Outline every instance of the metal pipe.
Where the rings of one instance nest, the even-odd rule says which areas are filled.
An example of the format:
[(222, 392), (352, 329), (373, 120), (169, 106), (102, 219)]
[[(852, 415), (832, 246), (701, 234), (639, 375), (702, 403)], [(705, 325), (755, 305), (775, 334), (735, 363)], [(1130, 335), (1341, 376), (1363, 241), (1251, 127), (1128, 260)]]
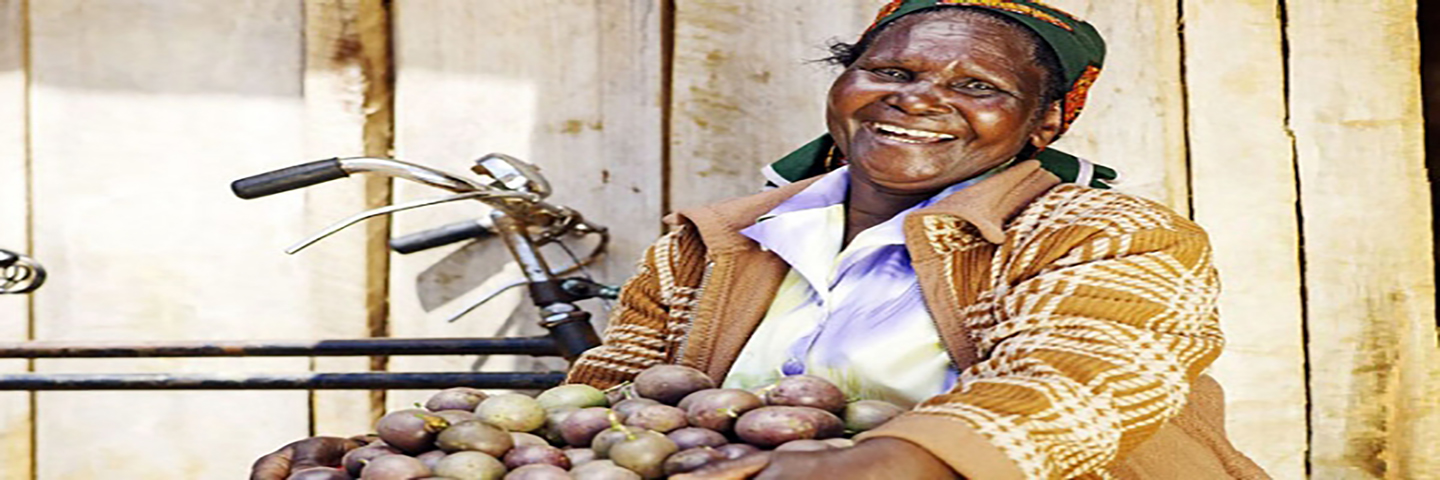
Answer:
[(549, 336), (504, 338), (388, 338), (310, 341), (188, 341), (166, 342), (23, 342), (0, 343), (0, 358), (129, 358), (152, 357), (228, 357), (261, 356), (269, 357), (415, 355), (510, 355), (553, 356), (559, 354), (554, 339)]
[(293, 374), (24, 374), (0, 375), (0, 391), (109, 390), (325, 390), (350, 389), (437, 389), (461, 386), (488, 389), (540, 389), (552, 387), (563, 382), (566, 374), (559, 372), (529, 373), (496, 372), (446, 373), (410, 372), (404, 373), (327, 373)]

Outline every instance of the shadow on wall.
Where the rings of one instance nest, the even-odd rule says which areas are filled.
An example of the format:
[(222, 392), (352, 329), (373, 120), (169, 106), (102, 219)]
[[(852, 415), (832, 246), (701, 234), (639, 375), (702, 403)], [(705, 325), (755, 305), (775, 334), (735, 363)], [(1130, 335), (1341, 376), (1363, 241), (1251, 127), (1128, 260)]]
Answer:
[[(1440, 215), (1440, 190), (1435, 187), (1440, 183), (1440, 6), (1437, 2), (1423, 1), (1418, 4), (1418, 27), (1421, 43), (1421, 66), (1425, 136), (1426, 165), (1432, 196), (1432, 216)], [(1440, 251), (1440, 235), (1435, 240), (1436, 251)], [(1432, 224), (1432, 229), (1440, 226), (1440, 216)], [(1440, 276), (1440, 262), (1437, 262), (1436, 276)]]

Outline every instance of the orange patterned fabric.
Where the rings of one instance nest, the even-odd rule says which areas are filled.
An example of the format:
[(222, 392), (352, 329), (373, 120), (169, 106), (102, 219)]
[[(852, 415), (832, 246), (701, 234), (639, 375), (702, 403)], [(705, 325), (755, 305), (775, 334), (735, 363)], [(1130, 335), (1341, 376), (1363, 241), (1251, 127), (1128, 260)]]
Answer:
[(1011, 1), (1003, 0), (940, 0), (940, 4), (963, 6), (976, 6), (1008, 11), (1033, 17), (1069, 31), (1073, 31), (1073, 27), (1055, 16), (1028, 5), (1019, 4)]
[(1101, 71), (1098, 67), (1089, 66), (1079, 79), (1074, 83), (1071, 89), (1066, 95), (1063, 105), (1064, 110), (1061, 131), (1066, 131), (1078, 118), (1086, 103), (1089, 92)]

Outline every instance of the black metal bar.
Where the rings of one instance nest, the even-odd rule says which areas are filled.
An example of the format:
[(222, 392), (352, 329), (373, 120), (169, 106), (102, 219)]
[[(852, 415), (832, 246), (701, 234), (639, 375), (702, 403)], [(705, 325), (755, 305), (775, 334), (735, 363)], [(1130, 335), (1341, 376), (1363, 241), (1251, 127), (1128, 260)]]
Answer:
[(22, 374), (0, 375), (0, 391), (109, 390), (311, 390), (362, 389), (437, 389), (461, 386), (490, 389), (540, 389), (552, 387), (564, 381), (564, 372), (527, 373), (497, 372), (442, 373), (323, 373), (301, 374)]
[(416, 339), (390, 338), (308, 341), (203, 341), (181, 342), (34, 342), (0, 343), (0, 358), (125, 358), (148, 357), (336, 356), (415, 355), (509, 355), (554, 356), (559, 354), (554, 339), (548, 336), (505, 338), (434, 338)]

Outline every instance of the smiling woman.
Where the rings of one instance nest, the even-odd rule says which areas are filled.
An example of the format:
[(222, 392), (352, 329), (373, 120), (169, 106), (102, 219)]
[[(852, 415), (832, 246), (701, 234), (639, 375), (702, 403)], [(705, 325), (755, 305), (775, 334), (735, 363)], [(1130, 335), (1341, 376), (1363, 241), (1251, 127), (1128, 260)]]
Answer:
[[(1159, 204), (1102, 188), (1110, 173), (1048, 147), (1077, 117), (1104, 59), (1104, 44), (1092, 26), (1038, 2), (997, 0), (896, 0), (883, 8), (875, 23), (855, 46), (836, 49), (844, 70), (829, 89), (826, 118), (829, 133), (780, 161), (768, 171), (779, 189), (679, 212), (666, 219), (675, 228), (646, 251), (639, 273), (626, 284), (602, 345), (577, 359), (567, 381), (601, 387), (617, 386), (656, 364), (680, 364), (700, 369), (729, 388), (755, 389), (788, 375), (813, 374), (837, 383), (848, 397), (884, 400), (911, 407), (910, 411), (857, 437), (852, 449), (763, 452), (705, 468), (689, 478), (1267, 478), (1262, 470), (1231, 446), (1224, 433), (1219, 387), (1204, 372), (1223, 346), (1215, 304), (1219, 287), (1206, 234), (1198, 226)], [(300, 451), (340, 439), (313, 439), (282, 450), (256, 467), (276, 471)]]

